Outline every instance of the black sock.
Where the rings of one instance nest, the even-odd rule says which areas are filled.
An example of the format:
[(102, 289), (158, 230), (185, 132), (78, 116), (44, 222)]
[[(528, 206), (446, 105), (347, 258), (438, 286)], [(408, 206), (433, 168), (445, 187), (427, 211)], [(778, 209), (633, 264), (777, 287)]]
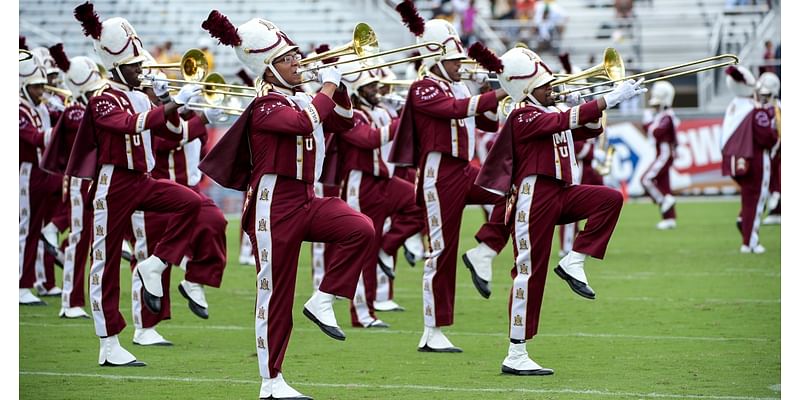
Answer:
[(513, 344), (523, 344), (527, 341), (524, 340), (510, 339), (510, 342)]

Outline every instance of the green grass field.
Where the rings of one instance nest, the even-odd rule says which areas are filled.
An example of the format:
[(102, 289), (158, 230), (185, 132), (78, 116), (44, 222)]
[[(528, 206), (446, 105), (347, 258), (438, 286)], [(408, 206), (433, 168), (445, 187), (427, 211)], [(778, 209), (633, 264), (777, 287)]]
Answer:
[[(417, 353), (416, 346), (422, 331), (421, 298), (421, 264), (411, 269), (402, 257), (397, 263), (396, 300), (408, 311), (378, 314), (392, 326), (387, 331), (349, 328), (348, 302), (336, 302), (337, 318), (348, 336), (346, 342), (333, 341), (302, 315), (302, 305), (311, 294), (309, 248), (305, 245), (300, 262), (294, 318), (294, 331), (283, 367), (284, 378), (298, 390), (317, 399), (667, 399), (748, 399), (779, 398), (780, 366), (780, 226), (761, 228), (762, 243), (769, 251), (762, 255), (739, 254), (739, 235), (734, 225), (738, 201), (678, 203), (678, 230), (656, 231), (657, 211), (653, 204), (626, 204), (605, 260), (587, 260), (587, 274), (598, 298), (594, 302), (576, 296), (551, 270), (548, 279), (539, 334), (527, 347), (535, 361), (556, 371), (552, 377), (522, 377), (501, 375), (500, 366), (508, 348), (506, 312), (512, 262), (510, 245), (495, 261), (493, 296), (484, 300), (473, 287), (467, 269), (459, 261), (455, 325), (444, 330), (453, 343), (465, 350), (460, 354)], [(121, 304), (130, 325), (119, 336), (124, 346), (149, 365), (143, 368), (102, 368), (97, 365), (98, 345), (91, 320), (60, 320), (58, 299), (48, 298), (48, 307), (19, 307), (19, 390), (21, 399), (257, 399), (260, 382), (255, 351), (253, 308), (255, 296), (255, 268), (238, 265), (238, 220), (229, 224), (228, 263), (221, 289), (207, 289), (210, 319), (205, 321), (193, 316), (175, 287), (183, 272), (173, 269), (173, 319), (158, 326), (159, 333), (176, 344), (172, 347), (142, 347), (131, 344), (134, 329), (130, 320), (130, 274), (123, 273)], [(466, 211), (459, 254), (474, 245), (473, 235), (483, 218), (477, 209)], [(555, 246), (550, 270), (557, 261)]]

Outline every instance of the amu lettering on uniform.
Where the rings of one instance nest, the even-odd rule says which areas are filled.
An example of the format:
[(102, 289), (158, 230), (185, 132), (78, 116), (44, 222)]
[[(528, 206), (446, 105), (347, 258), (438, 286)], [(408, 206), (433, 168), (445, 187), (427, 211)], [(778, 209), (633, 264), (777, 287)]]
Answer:
[(564, 131), (557, 133), (553, 134), (553, 139), (554, 145), (558, 147), (560, 157), (564, 158), (568, 157), (568, 150), (566, 146), (567, 142), (566, 132)]

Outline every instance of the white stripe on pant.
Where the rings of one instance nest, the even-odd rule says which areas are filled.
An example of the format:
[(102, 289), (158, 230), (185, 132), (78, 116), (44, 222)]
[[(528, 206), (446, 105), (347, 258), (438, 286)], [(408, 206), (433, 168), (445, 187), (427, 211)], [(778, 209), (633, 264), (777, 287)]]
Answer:
[[(114, 166), (106, 164), (102, 166), (98, 176), (107, 176), (106, 182), (98, 182), (93, 203), (94, 209), (94, 216), (93, 220), (94, 228), (94, 238), (92, 246), (92, 264), (89, 278), (90, 286), (89, 290), (96, 335), (100, 337), (107, 337), (107, 333), (102, 301), (102, 279), (105, 267), (105, 255), (108, 254), (106, 247), (106, 237), (108, 218), (108, 213), (106, 197), (108, 193), (113, 175), (114, 170)], [(102, 208), (97, 206), (102, 204)], [(101, 253), (101, 257), (96, 256)]]
[[(257, 352), (261, 377), (270, 378), (269, 365), (269, 348), (268, 344), (269, 336), (269, 315), (268, 311), (273, 290), (272, 267), (271, 207), (274, 190), (277, 179), (276, 175), (268, 174), (262, 176), (256, 193), (261, 193), (266, 189), (270, 195), (265, 198), (255, 197), (256, 205), (256, 244), (255, 249), (259, 249), (260, 254), (255, 254), (260, 260), (260, 270), (257, 277), (257, 293), (255, 327)], [(264, 219), (266, 227), (263, 231), (259, 225)]]
[[(529, 231), (529, 221), (537, 175), (525, 177), (521, 184), (521, 188), (527, 185), (531, 188), (529, 195), (520, 190), (516, 204), (516, 213), (514, 217), (514, 238), (517, 251), (515, 266), (517, 273), (512, 285), (512, 302), (510, 312), (510, 338), (517, 340), (526, 340), (526, 329), (528, 294), (530, 271), (532, 264), (531, 250), (533, 241)], [(519, 218), (520, 213), (524, 213), (523, 218)], [(528, 243), (524, 246), (520, 244)]]
[[(419, 172), (424, 174), (423, 179), (424, 198), (426, 206), (431, 247), (431, 255), (426, 261), (423, 274), (423, 303), (424, 325), (430, 327), (436, 327), (436, 316), (435, 297), (433, 291), (433, 281), (437, 271), (437, 260), (446, 245), (442, 228), (442, 218), (439, 206), (439, 195), (436, 186), (441, 158), (441, 154), (437, 152), (432, 152), (427, 155), (425, 170)], [(436, 247), (434, 243), (440, 243)]]

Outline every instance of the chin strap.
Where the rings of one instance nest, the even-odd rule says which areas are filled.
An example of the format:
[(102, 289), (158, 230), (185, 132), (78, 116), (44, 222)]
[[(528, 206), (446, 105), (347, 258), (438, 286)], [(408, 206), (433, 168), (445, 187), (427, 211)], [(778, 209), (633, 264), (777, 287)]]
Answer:
[(273, 74), (280, 84), (285, 88), (291, 90), (295, 87), (291, 85), (286, 82), (283, 78), (277, 71), (271, 63), (267, 67)]
[(29, 94), (27, 89), (28, 85), (24, 85), (21, 89), (22, 93), (24, 97), (28, 102), (34, 106), (38, 106), (37, 105), (32, 99)]

